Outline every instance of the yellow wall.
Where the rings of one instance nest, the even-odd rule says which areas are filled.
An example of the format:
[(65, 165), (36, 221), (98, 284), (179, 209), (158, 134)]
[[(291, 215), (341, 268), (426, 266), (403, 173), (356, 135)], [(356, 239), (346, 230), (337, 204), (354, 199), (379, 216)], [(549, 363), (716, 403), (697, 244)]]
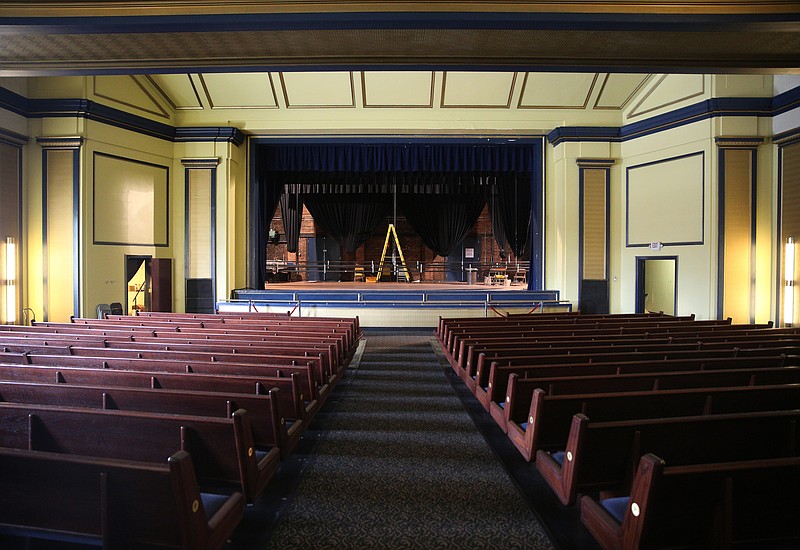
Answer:
[[(398, 97), (387, 75), (365, 74), (366, 86), (360, 85), (360, 73), (354, 73), (352, 95), (339, 98), (354, 105), (310, 105), (318, 99), (300, 93), (302, 76), (291, 77), (282, 84), (295, 96), (270, 95), (261, 106), (237, 110), (224, 104), (230, 82), (207, 80), (217, 104), (209, 105), (210, 96), (198, 96), (198, 106), (175, 106), (166, 101), (156, 86), (187, 75), (163, 75), (159, 77), (50, 77), (0, 81), (0, 85), (33, 98), (84, 98), (173, 126), (234, 126), (258, 136), (377, 134), (541, 135), (560, 125), (617, 126), (634, 123), (715, 97), (761, 97), (771, 95), (772, 77), (757, 75), (651, 75), (638, 89), (621, 109), (591, 108), (601, 104), (597, 85), (565, 74), (547, 77), (564, 80), (565, 93), (585, 86), (587, 105), (566, 109), (545, 108), (554, 99), (536, 88), (532, 80), (523, 86), (522, 76), (449, 74), (439, 72), (408, 75), (411, 95)], [(24, 222), (26, 247), (23, 253), (25, 283), (22, 307), (33, 307), (39, 319), (45, 301), (42, 238), (42, 151), (35, 141), (36, 137), (83, 137), (80, 155), (80, 284), (82, 291), (79, 315), (93, 316), (97, 304), (123, 300), (125, 254), (173, 258), (173, 308), (181, 312), (185, 299), (185, 159), (219, 159), (216, 171), (216, 298), (225, 299), (232, 288), (247, 286), (248, 148), (225, 142), (175, 143), (78, 117), (28, 119), (0, 110), (0, 127), (33, 138), (24, 148)], [(571, 142), (545, 147), (545, 288), (561, 290), (563, 299), (578, 302), (579, 170), (576, 161), (581, 158), (614, 159), (610, 172), (609, 292), (611, 312), (634, 311), (636, 256), (678, 256), (678, 315), (694, 313), (701, 319), (717, 316), (718, 196), (718, 152), (713, 138), (720, 136), (770, 136), (772, 120), (753, 117), (719, 117), (617, 143)], [(92, 229), (93, 158), (96, 152), (169, 168), (169, 245), (163, 246), (94, 244)], [(756, 321), (770, 320), (775, 308), (775, 212), (777, 169), (776, 147), (767, 140), (757, 151)], [(626, 221), (630, 199), (626, 189), (629, 168), (651, 164), (653, 168), (643, 172), (652, 191), (636, 197), (636, 202), (658, 201), (676, 214), (661, 228), (668, 236), (688, 229), (700, 234), (701, 243), (665, 247), (660, 251), (628, 246)], [(702, 211), (683, 211), (680, 194), (659, 191), (674, 184), (678, 177), (686, 192), (703, 194)], [(50, 297), (51, 306), (62, 318), (71, 308), (72, 296)], [(702, 153), (702, 164), (681, 165), (678, 171), (670, 159)], [(493, 104), (504, 86), (509, 87), (509, 108)], [(490, 79), (491, 92), (469, 89), (482, 79)], [(349, 73), (328, 76), (339, 84), (350, 86)], [(50, 260), (67, 262), (71, 255), (50, 250)], [(381, 103), (407, 101), (403, 108), (389, 108)], [(290, 102), (307, 101), (306, 109)]]

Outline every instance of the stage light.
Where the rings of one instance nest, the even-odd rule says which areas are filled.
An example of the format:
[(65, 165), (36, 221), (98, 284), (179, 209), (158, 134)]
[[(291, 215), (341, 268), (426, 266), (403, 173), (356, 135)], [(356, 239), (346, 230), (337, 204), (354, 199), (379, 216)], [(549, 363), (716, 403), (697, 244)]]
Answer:
[(789, 237), (785, 245), (784, 270), (784, 278), (785, 282), (784, 291), (784, 326), (792, 326), (794, 318), (794, 289), (795, 267), (795, 248), (793, 238)]
[(15, 324), (17, 319), (16, 292), (16, 276), (17, 266), (15, 242), (13, 237), (7, 237), (6, 241), (5, 260), (5, 277), (6, 303), (5, 320), (6, 324)]

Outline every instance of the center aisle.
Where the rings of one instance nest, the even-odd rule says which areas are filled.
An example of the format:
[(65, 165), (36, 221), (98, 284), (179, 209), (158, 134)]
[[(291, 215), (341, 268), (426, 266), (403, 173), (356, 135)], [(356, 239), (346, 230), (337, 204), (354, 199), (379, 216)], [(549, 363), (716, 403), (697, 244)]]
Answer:
[(331, 408), (326, 428), (311, 454), (310, 461), (271, 535), (269, 548), (354, 548), (447, 548), (451, 549), (498, 548), (553, 548), (549, 538), (465, 410), (436, 357), (432, 332), (415, 330), (386, 332), (365, 330), (365, 345), (340, 384), (338, 398), (327, 403)]

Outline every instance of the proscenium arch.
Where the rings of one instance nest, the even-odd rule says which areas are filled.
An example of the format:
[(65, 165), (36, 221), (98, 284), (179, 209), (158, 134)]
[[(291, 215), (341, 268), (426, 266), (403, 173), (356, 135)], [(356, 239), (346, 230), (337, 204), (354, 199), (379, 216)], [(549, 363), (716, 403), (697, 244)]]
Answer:
[(544, 147), (546, 136), (520, 137), (467, 137), (463, 138), (445, 137), (418, 138), (382, 137), (373, 136), (340, 138), (334, 137), (300, 137), (296, 138), (278, 137), (253, 137), (249, 138), (248, 165), (248, 265), (248, 288), (258, 288), (258, 266), (255, 259), (259, 257), (258, 248), (260, 240), (256, 237), (262, 229), (256, 214), (256, 204), (258, 200), (256, 170), (258, 154), (261, 146), (276, 145), (302, 145), (343, 144), (374, 145), (393, 144), (424, 145), (495, 145), (512, 144), (516, 146), (530, 145), (533, 164), (531, 183), (531, 219), (528, 238), (530, 254), (528, 289), (535, 290), (544, 290)]

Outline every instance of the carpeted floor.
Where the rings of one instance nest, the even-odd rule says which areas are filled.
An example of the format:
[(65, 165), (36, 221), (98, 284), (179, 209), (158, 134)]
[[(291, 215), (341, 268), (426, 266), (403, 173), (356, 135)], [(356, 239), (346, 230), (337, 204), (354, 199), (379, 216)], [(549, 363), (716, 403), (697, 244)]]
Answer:
[(477, 548), (553, 548), (550, 538), (462, 404), (435, 353), (435, 343), (431, 331), (367, 332), (362, 350), (325, 408), (319, 438), (308, 457), (295, 464), (300, 480), (275, 513), (275, 527), (268, 536), (268, 549), (303, 548), (383, 548), (387, 549), (418, 548), (472, 549)]

